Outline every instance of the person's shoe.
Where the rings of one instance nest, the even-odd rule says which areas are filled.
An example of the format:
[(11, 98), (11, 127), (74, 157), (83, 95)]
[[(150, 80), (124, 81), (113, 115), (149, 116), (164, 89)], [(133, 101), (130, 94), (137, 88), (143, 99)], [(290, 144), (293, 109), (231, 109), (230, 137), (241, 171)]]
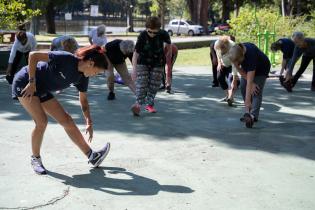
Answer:
[(31, 156), (31, 165), (35, 173), (36, 173), (40, 175), (48, 174), (47, 173), (45, 167), (43, 165), (40, 157)]
[(246, 112), (243, 116), (245, 124), (247, 128), (252, 128), (254, 123), (254, 117), (250, 115), (252, 114), (247, 113)]
[(107, 99), (108, 100), (115, 100), (115, 93), (113, 92), (109, 92)]
[(61, 94), (62, 92), (62, 90), (58, 90), (54, 92), (57, 94)]
[(162, 84), (159, 88), (159, 90), (164, 90), (165, 88), (164, 84), (163, 86)]
[(288, 92), (292, 92), (292, 82), (290, 81), (286, 82), (283, 82), (283, 86)]
[(92, 152), (89, 158), (88, 164), (89, 163), (90, 163), (94, 166), (92, 167), (98, 167), (103, 161), (108, 154), (110, 150), (110, 143), (107, 143), (100, 151)]
[(172, 94), (171, 93), (171, 87), (170, 86), (166, 86), (166, 93)]
[(217, 83), (212, 83), (212, 87), (219, 87), (219, 84)]
[(228, 98), (227, 96), (221, 99), (220, 98), (220, 102), (227, 102)]
[(155, 108), (151, 105), (148, 105), (144, 108), (150, 113), (156, 113), (157, 112)]
[(229, 106), (233, 106), (234, 100), (233, 98), (228, 98), (226, 101)]
[(6, 77), (5, 77), (7, 81), (10, 85), (12, 84), (13, 80), (14, 77), (10, 75), (6, 75)]
[(281, 75), (280, 74), (279, 79), (281, 86), (284, 86), (284, 83), (285, 79), (283, 75)]
[(134, 116), (140, 116), (141, 106), (140, 105), (136, 103), (137, 104), (135, 104), (131, 107), (131, 111), (132, 111)]

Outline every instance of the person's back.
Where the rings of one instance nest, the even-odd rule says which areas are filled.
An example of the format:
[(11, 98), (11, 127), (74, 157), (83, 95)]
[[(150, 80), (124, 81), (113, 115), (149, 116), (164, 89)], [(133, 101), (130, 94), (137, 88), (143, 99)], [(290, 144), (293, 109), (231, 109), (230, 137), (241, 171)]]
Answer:
[(94, 44), (98, 46), (104, 47), (107, 43), (106, 33), (106, 29), (105, 25), (101, 25), (96, 28), (91, 30), (89, 33), (89, 41), (91, 45)]
[(74, 37), (68, 36), (61, 36), (52, 40), (51, 46), (50, 50), (53, 51), (66, 51), (72, 53), (74, 53), (79, 47), (78, 43), (77, 42)]

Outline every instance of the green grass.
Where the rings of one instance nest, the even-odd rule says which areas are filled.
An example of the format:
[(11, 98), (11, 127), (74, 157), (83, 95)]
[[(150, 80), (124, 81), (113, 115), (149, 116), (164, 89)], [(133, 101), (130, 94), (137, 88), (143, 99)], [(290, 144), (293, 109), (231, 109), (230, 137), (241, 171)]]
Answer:
[(176, 62), (176, 65), (179, 66), (209, 66), (211, 65), (210, 56), (210, 49), (209, 47), (205, 47), (203, 48), (193, 49), (189, 49), (179, 50), (178, 55)]

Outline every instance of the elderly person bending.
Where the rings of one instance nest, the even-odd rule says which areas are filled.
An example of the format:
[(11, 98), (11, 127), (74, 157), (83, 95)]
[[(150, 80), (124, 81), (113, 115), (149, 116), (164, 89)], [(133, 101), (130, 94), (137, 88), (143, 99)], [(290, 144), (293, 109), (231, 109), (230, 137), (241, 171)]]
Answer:
[[(313, 75), (312, 80), (311, 91), (315, 91), (315, 39), (313, 38), (306, 38), (302, 32), (294, 32), (292, 36), (292, 39), (295, 44), (295, 46), (292, 59), (289, 66), (287, 74), (285, 79), (284, 86), (288, 92), (292, 92), (292, 88), (294, 87), (298, 80), (304, 72), (311, 61), (313, 60)], [(295, 64), (299, 59), (302, 55), (302, 59), (301, 64), (299, 69), (293, 77), (292, 76), (293, 71)]]
[(129, 87), (132, 92), (135, 93), (135, 85), (128, 71), (127, 66), (125, 61), (128, 57), (131, 63), (132, 61), (133, 53), (135, 46), (133, 41), (129, 40), (122, 40), (116, 39), (106, 44), (105, 49), (106, 47), (106, 55), (108, 59), (108, 69), (107, 73), (108, 75), (107, 84), (109, 91), (109, 93), (107, 99), (110, 100), (114, 100), (115, 98), (114, 87), (115, 76), (114, 75), (113, 69), (114, 67), (121, 77), (124, 83), (125, 84)]

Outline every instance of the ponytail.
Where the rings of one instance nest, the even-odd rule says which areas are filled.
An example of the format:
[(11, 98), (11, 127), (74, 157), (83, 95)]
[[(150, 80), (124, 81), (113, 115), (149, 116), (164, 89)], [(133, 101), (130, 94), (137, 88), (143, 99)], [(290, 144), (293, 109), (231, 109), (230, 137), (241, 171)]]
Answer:
[(95, 45), (92, 45), (84, 47), (78, 49), (75, 54), (79, 59), (84, 61), (89, 60), (93, 61), (94, 62), (94, 66), (97, 67), (105, 69), (107, 69), (108, 64), (105, 55), (105, 51), (102, 47)]

